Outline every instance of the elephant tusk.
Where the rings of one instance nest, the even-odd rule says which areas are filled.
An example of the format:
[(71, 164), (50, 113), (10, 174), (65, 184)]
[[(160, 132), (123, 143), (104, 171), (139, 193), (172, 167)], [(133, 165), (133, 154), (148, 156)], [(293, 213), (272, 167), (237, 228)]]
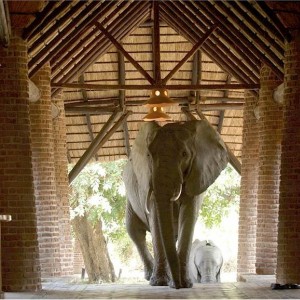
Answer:
[(148, 192), (146, 201), (145, 206), (145, 210), (147, 215), (151, 214), (150, 213), (149, 208), (150, 200), (152, 192), (152, 184), (151, 187)]
[(170, 200), (171, 201), (175, 201), (180, 197), (182, 190), (182, 185), (180, 185), (179, 191), (177, 195), (172, 197)]

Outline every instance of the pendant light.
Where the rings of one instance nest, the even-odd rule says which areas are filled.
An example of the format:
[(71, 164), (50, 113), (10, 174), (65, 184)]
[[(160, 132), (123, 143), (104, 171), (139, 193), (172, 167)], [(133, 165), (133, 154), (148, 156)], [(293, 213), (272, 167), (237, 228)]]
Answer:
[(167, 106), (176, 105), (177, 103), (168, 97), (168, 90), (163, 88), (156, 88), (158, 89), (154, 89), (151, 91), (151, 95), (145, 106), (150, 107), (163, 107)]
[(163, 107), (157, 106), (153, 106), (155, 107), (150, 107), (150, 111), (149, 112), (143, 119), (145, 121), (164, 121), (171, 120), (171, 117), (165, 113), (164, 114)]

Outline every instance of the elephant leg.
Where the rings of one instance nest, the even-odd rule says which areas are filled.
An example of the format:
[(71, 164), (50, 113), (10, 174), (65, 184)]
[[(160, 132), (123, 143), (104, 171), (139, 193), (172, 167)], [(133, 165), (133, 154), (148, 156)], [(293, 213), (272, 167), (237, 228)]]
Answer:
[(190, 197), (186, 195), (182, 195), (179, 201), (180, 205), (179, 218), (179, 222), (178, 227), (179, 225), (178, 246), (178, 255), (180, 263), (181, 277), (181, 281), (182, 287), (188, 288), (193, 286), (192, 282), (189, 275), (189, 259), (192, 242), (195, 224), (198, 216), (199, 210), (200, 205), (197, 197)]
[(144, 276), (146, 280), (150, 280), (153, 270), (153, 258), (146, 244), (146, 236), (147, 228), (144, 223), (140, 220), (133, 210), (130, 202), (127, 202), (126, 211), (126, 225), (127, 231), (130, 237), (136, 246), (142, 261), (144, 265)]
[(153, 250), (154, 254), (154, 265), (153, 272), (152, 276), (150, 280), (150, 285), (155, 286), (167, 286), (169, 281), (168, 268), (167, 262), (162, 242), (159, 230), (157, 217), (154, 206), (154, 204), (152, 201), (150, 209), (151, 213), (151, 217), (149, 220), (152, 237)]

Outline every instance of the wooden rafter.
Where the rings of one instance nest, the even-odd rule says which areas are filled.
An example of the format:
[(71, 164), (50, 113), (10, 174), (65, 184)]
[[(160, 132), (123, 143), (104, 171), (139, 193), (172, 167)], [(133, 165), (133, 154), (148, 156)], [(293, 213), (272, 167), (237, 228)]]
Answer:
[[(67, 81), (71, 81), (78, 73), (82, 73), (102, 55), (108, 51), (112, 44), (108, 39), (105, 39), (106, 42), (102, 43), (104, 41), (95, 39), (94, 47), (86, 49), (76, 57), (71, 59), (65, 67), (69, 71), (65, 73), (63, 69), (55, 75), (52, 79), (52, 81), (61, 80)], [(117, 24), (115, 24), (115, 28), (116, 32), (115, 37), (121, 40), (124, 37), (130, 34), (130, 32), (140, 25), (147, 17), (150, 3), (146, 2), (141, 4), (136, 2), (132, 14), (129, 9), (118, 17), (122, 20), (127, 18), (126, 23), (128, 27), (124, 28), (121, 33), (118, 29)], [(53, 91), (52, 96), (59, 92), (59, 88), (58, 90)], [(137, 8), (141, 9), (142, 6), (143, 11), (138, 11)], [(129, 20), (127, 19), (129, 13), (130, 15)], [(137, 3), (139, 6), (135, 7)]]
[(202, 9), (204, 13), (208, 14), (212, 20), (214, 20), (220, 24), (221, 29), (225, 31), (231, 38), (236, 40), (240, 42), (238, 43), (243, 43), (246, 48), (251, 49), (251, 50), (262, 62), (271, 67), (272, 70), (282, 79), (283, 75), (282, 71), (277, 68), (265, 55), (265, 54), (261, 52), (234, 26), (229, 21), (229, 20), (217, 10), (214, 10), (214, 11), (213, 15), (211, 12), (212, 4), (209, 3), (205, 1), (201, 1), (193, 4), (197, 5), (200, 10)]
[(283, 38), (289, 42), (291, 41), (291, 35), (289, 31), (284, 27), (274, 12), (269, 8), (267, 4), (262, 1), (256, 1), (256, 5), (257, 5), (266, 13), (268, 17), (273, 23), (276, 28)]
[[(99, 31), (97, 27), (91, 26), (84, 26), (84, 28), (80, 28), (71, 36), (73, 37), (66, 42), (68, 43), (63, 43), (63, 45), (57, 53), (58, 54), (53, 55), (51, 62), (52, 70), (53, 75), (56, 75), (58, 70), (68, 61), (70, 57), (77, 55), (80, 50), (88, 49), (90, 47), (92, 42), (88, 42), (92, 39), (92, 37), (96, 36)], [(113, 2), (107, 2), (107, 5), (102, 7), (102, 10), (99, 10), (100, 16), (96, 16), (92, 17), (92, 21), (97, 19), (105, 23), (109, 20), (113, 20), (121, 11), (127, 8), (128, 4), (127, 2), (123, 2), (116, 8)], [(85, 45), (84, 49), (82, 49), (82, 45)], [(95, 37), (95, 44), (97, 40)]]
[[(52, 87), (63, 88), (84, 89), (97, 90), (151, 90), (154, 88), (159, 88), (159, 86), (153, 85), (112, 85), (90, 84), (66, 83), (52, 83), (51, 85)], [(195, 85), (166, 85), (165, 88), (169, 90), (224, 90), (229, 89), (238, 90), (245, 89), (252, 90), (256, 90), (260, 88), (260, 84), (201, 84)]]
[[(218, 44), (220, 43), (224, 43), (230, 46), (230, 48), (234, 50), (236, 54), (240, 59), (239, 63), (240, 67), (244, 69), (247, 74), (256, 81), (259, 76), (260, 69), (259, 69), (258, 65), (260, 65), (260, 61), (250, 52), (248, 48), (244, 47), (243, 44), (229, 37), (228, 32), (225, 33), (224, 28), (221, 30), (217, 31), (213, 38), (214, 43)], [(197, 9), (192, 2), (187, 1), (183, 3), (193, 14), (189, 14), (191, 19), (198, 24), (202, 26), (206, 26), (206, 24), (211, 24), (211, 22), (206, 15), (202, 13), (202, 10)], [(249, 66), (249, 69), (245, 68), (245, 66)], [(220, 38), (220, 41), (216, 40)], [(187, 14), (189, 12), (184, 12)]]
[(154, 83), (154, 79), (149, 75), (137, 61), (130, 55), (116, 39), (104, 28), (102, 24), (98, 23), (96, 23), (96, 25), (100, 31), (104, 33), (105, 35), (114, 45), (131, 63), (143, 76), (150, 84), (153, 84)]
[(44, 28), (45, 24), (49, 24), (58, 14), (71, 4), (69, 3), (71, 2), (66, 1), (53, 10), (53, 8), (60, 2), (53, 1), (49, 1), (45, 8), (40, 12), (36, 15), (36, 17), (32, 23), (26, 28), (23, 31), (22, 37), (25, 40), (29, 39), (38, 33), (41, 32), (42, 28)]
[(169, 73), (162, 81), (162, 84), (164, 85), (168, 84), (167, 83), (176, 73), (183, 65), (185, 63), (194, 55), (197, 50), (201, 47), (214, 31), (217, 27), (217, 25), (215, 25), (211, 27), (203, 36), (192, 48), (182, 59)]
[[(71, 183), (77, 176), (90, 160), (97, 152), (102, 145), (101, 141), (102, 142), (110, 127), (120, 112), (119, 110), (115, 110), (113, 114), (110, 116), (109, 120), (105, 123), (100, 131), (88, 148), (70, 172), (69, 175), (69, 183)], [(112, 128), (116, 129), (112, 132), (111, 136), (113, 134), (120, 124), (120, 120), (117, 122), (118, 126), (113, 126), (110, 130), (110, 132)], [(123, 117), (122, 120), (124, 119)]]
[[(199, 50), (197, 50), (193, 58), (192, 73), (192, 77), (191, 84), (193, 85), (202, 83), (201, 82), (201, 66), (202, 58), (201, 51)], [(200, 98), (200, 94), (199, 91), (190, 91), (191, 98), (192, 97), (194, 97), (194, 101), (197, 106), (198, 103)]]
[[(92, 127), (90, 116), (90, 114), (88, 111), (86, 114), (86, 118), (87, 126), (91, 142), (95, 139), (94, 138)], [(81, 92), (84, 102), (88, 102), (88, 100), (87, 91), (84, 89), (82, 89)], [(81, 74), (79, 78), (79, 82), (82, 84), (84, 84), (84, 74)], [(98, 160), (97, 153), (95, 156), (95, 160), (97, 161)], [(65, 112), (67, 112), (67, 110), (65, 107)]]
[[(249, 83), (254, 82), (248, 75), (244, 73), (243, 69), (239, 67), (232, 67), (237, 65), (236, 61), (235, 63), (236, 58), (231, 52), (226, 49), (219, 50), (214, 43), (208, 42), (201, 48), (206, 54), (212, 58), (214, 62), (218, 65), (226, 72), (231, 74), (240, 81), (245, 83)], [(186, 37), (190, 42), (194, 44), (200, 39), (203, 34), (203, 32), (197, 30), (197, 27), (192, 33), (190, 29), (194, 24), (190, 20), (185, 17), (178, 8), (174, 6), (171, 11), (169, 6), (164, 5), (164, 20), (176, 31), (180, 34)], [(227, 53), (226, 57), (221, 53)], [(173, 18), (175, 14), (178, 18)]]
[(154, 1), (153, 4), (153, 17), (154, 21), (153, 28), (153, 41), (152, 45), (154, 70), (154, 81), (156, 85), (161, 85), (161, 69), (160, 62), (161, 64), (160, 55), (160, 33), (159, 6), (159, 1)]
[[(216, 8), (224, 14), (236, 24), (237, 24), (242, 32), (251, 39), (253, 44), (257, 45), (257, 48), (260, 49), (261, 53), (264, 53), (264, 60), (267, 62), (269, 66), (274, 66), (274, 65), (281, 70), (283, 70), (283, 62), (280, 58), (275, 55), (273, 51), (270, 51), (270, 48), (261, 40), (260, 35), (255, 33), (250, 30), (248, 26), (247, 26), (238, 18), (234, 12), (227, 8), (227, 6), (222, 2), (215, 2), (214, 5)], [(282, 71), (281, 74), (282, 76)]]
[[(220, 133), (221, 133), (223, 125), (224, 118), (225, 114), (225, 109), (221, 110), (220, 113), (219, 118), (217, 131)], [(226, 83), (228, 84), (232, 83), (231, 82), (232, 77), (229, 75), (228, 74)], [(228, 98), (228, 90), (224, 91), (224, 95), (223, 99)], [(225, 102), (225, 100), (221, 101), (224, 102)], [(242, 107), (243, 109), (243, 104)]]
[[(48, 61), (52, 59), (57, 53), (63, 45), (63, 41), (66, 36), (72, 32), (76, 35), (76, 30), (80, 24), (81, 25), (81, 29), (77, 31), (83, 30), (85, 26), (83, 25), (84, 19), (87, 24), (92, 19), (90, 15), (95, 9), (94, 15), (98, 16), (100, 11), (96, 9), (103, 3), (95, 1), (88, 6), (80, 12), (78, 16), (77, 16), (65, 27), (60, 31), (58, 35), (54, 38), (41, 50), (31, 59), (28, 65), (30, 70), (29, 76), (32, 77), (40, 68), (42, 66)], [(56, 26), (52, 25), (51, 29), (56, 31), (58, 28), (58, 23)], [(42, 35), (39, 39), (45, 39)], [(40, 44), (39, 40), (35, 42)], [(30, 48), (29, 51), (33, 51)], [(79, 2), (84, 2), (83, 0)], [(34, 65), (39, 64), (36, 66)]]

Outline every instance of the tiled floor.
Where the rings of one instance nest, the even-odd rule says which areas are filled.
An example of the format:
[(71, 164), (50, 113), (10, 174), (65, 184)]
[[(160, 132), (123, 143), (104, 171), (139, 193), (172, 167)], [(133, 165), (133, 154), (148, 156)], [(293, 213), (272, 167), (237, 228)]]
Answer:
[(74, 279), (66, 278), (52, 279), (44, 282), (42, 291), (35, 293), (4, 293), (5, 299), (97, 299), (300, 299), (300, 289), (276, 290), (271, 290), (270, 285), (274, 282), (273, 277), (265, 276), (251, 276), (246, 278), (246, 282), (232, 282), (216, 284), (195, 284), (193, 288), (189, 289), (183, 289), (175, 290), (168, 287), (153, 287), (143, 283), (139, 284), (89, 284), (78, 282), (74, 282)]

